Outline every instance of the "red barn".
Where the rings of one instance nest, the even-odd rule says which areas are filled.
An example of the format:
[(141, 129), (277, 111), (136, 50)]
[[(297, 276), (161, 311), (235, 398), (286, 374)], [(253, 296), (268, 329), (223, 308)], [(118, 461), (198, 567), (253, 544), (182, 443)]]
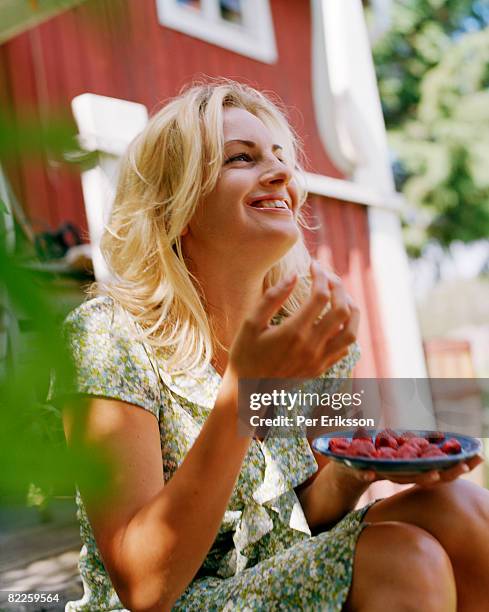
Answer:
[[(53, 111), (70, 113), (71, 100), (87, 92), (142, 104), (151, 112), (188, 82), (201, 75), (230, 77), (278, 94), (288, 108), (292, 124), (303, 140), (308, 160), (308, 179), (312, 211), (321, 228), (307, 236), (311, 251), (340, 274), (362, 311), (360, 342), (364, 356), (355, 370), (358, 377), (425, 376), (425, 366), (407, 271), (407, 261), (401, 241), (397, 205), (389, 164), (383, 124), (360, 0), (102, 0), (97, 3), (80, 4), (24, 32), (14, 35), (0, 46), (0, 100), (20, 122), (25, 106), (35, 108), (41, 120)], [(69, 220), (88, 233), (85, 205), (90, 196), (83, 194), (79, 176), (46, 158), (43, 164), (19, 158), (8, 163), (9, 182), (35, 231), (54, 228)], [(91, 148), (109, 154), (95, 133)]]

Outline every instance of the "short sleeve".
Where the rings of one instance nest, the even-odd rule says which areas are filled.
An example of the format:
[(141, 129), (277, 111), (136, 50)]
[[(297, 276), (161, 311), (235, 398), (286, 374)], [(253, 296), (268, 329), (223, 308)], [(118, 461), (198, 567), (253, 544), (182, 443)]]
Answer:
[(67, 350), (73, 365), (74, 377), (70, 382), (57, 380), (56, 372), (52, 381), (51, 397), (58, 403), (70, 396), (84, 394), (92, 395), (121, 400), (141, 407), (151, 412), (158, 418), (161, 404), (160, 389), (156, 367), (144, 344), (131, 336), (127, 318), (117, 314), (112, 299), (107, 297), (99, 297), (84, 303), (68, 315), (63, 324), (62, 331)]

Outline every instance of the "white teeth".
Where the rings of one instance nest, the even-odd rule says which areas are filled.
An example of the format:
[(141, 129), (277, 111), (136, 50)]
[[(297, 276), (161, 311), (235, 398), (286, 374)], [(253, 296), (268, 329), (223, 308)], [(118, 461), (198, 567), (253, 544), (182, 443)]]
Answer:
[(261, 200), (263, 201), (256, 202), (254, 203), (255, 207), (262, 208), (275, 208), (288, 209), (288, 207), (286, 203), (282, 200)]

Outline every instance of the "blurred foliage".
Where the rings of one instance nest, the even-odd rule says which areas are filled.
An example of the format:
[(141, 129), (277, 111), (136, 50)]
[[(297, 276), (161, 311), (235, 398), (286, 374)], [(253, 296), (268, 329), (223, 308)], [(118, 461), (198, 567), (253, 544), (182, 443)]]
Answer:
[[(0, 237), (0, 309), (1, 333), (6, 334), (3, 344), (7, 349), (0, 373), (0, 463), (3, 467), (0, 482), (0, 497), (3, 503), (23, 502), (30, 491), (29, 500), (33, 504), (32, 483), (43, 492), (37, 494), (44, 506), (46, 494), (73, 494), (75, 481), (92, 490), (105, 482), (107, 471), (100, 457), (88, 456), (77, 450), (67, 450), (64, 437), (60, 409), (47, 400), (52, 371), (56, 372), (56, 380), (68, 386), (73, 374), (71, 362), (61, 337), (59, 310), (46, 279), (38, 272), (29, 269), (21, 259), (8, 254)], [(18, 324), (20, 342), (9, 346)]]
[(469, 32), (483, 30), (489, 23), (489, 8), (488, 3), (480, 0), (394, 0), (392, 4), (391, 14), (392, 24), (390, 30), (375, 44), (374, 57), (385, 119), (388, 129), (401, 125), (407, 120), (416, 118), (421, 95), (422, 80), (429, 70), (439, 64), (456, 41)]
[(12, 156), (18, 154), (24, 158), (33, 157), (46, 157), (64, 159), (67, 149), (79, 149), (76, 140), (75, 124), (71, 118), (64, 118), (58, 114), (50, 116), (43, 116), (42, 121), (35, 110), (24, 109), (17, 112), (16, 118), (4, 110), (0, 111), (0, 159), (8, 159)]
[[(20, 205), (3, 179), (0, 166), (0, 464), (3, 468), (0, 480), (0, 498), (2, 505), (20, 503), (35, 506), (47, 517), (50, 499), (54, 496), (74, 495), (75, 483), (88, 495), (98, 495), (109, 484), (110, 470), (108, 459), (92, 452), (88, 453), (77, 444), (68, 451), (65, 441), (60, 406), (49, 399), (54, 372), (58, 388), (69, 388), (74, 372), (61, 335), (61, 324), (66, 312), (53, 286), (64, 282), (57, 272), (62, 264), (39, 260), (34, 231)], [(33, 159), (49, 165), (70, 164), (76, 171), (93, 165), (96, 154), (87, 154), (78, 146), (73, 118), (58, 110), (50, 111), (45, 108), (5, 108), (0, 109), (0, 158), (4, 169), (17, 160)], [(122, 33), (127, 26), (127, 0), (6, 0), (0, 3), (0, 34), (7, 39), (73, 6), (82, 27), (88, 26), (95, 36), (106, 37), (108, 28)], [(70, 406), (74, 410), (75, 432), (80, 433), (83, 428), (85, 414), (81, 403), (70, 399)]]
[(455, 240), (469, 242), (489, 236), (489, 176), (486, 169), (489, 161), (489, 9), (488, 3), (472, 0), (406, 0), (393, 3), (393, 28), (375, 45), (374, 54), (383, 108), (391, 146), (397, 158), (394, 168), (397, 185), (413, 207), (404, 220), (406, 242), (411, 256), (417, 257), (430, 239), (446, 247)]
[[(47, 263), (40, 262), (32, 242), (13, 219), (10, 205), (13, 195), (1, 175), (2, 199), (0, 207), (0, 464), (3, 468), (0, 480), (0, 498), (3, 504), (28, 503), (45, 512), (50, 498), (59, 495), (74, 495), (75, 481), (90, 494), (96, 494), (108, 481), (108, 466), (102, 457), (84, 452), (80, 448), (66, 449), (60, 407), (48, 400), (54, 372), (58, 388), (69, 388), (73, 375), (72, 365), (61, 335), (61, 322), (66, 313), (57, 293), (53, 289), (53, 278), (58, 279)], [(26, 120), (10, 121), (4, 113), (0, 115), (0, 151), (5, 161), (15, 155), (63, 160), (67, 150), (72, 152), (77, 149), (73, 128), (70, 122), (57, 117), (37, 119), (34, 113), (18, 113)], [(71, 402), (79, 423), (83, 423), (83, 414), (77, 402)]]

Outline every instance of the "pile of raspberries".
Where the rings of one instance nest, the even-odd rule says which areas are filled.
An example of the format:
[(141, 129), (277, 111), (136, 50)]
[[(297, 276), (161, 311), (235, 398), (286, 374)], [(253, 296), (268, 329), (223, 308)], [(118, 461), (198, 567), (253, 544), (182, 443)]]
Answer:
[(334, 453), (351, 457), (365, 457), (381, 459), (410, 459), (434, 457), (458, 454), (462, 450), (460, 442), (456, 438), (445, 439), (445, 435), (441, 432), (430, 432), (422, 437), (413, 432), (409, 431), (399, 434), (391, 429), (381, 430), (373, 439), (364, 428), (359, 428), (354, 433), (351, 441), (345, 438), (332, 438), (329, 442), (329, 450)]

